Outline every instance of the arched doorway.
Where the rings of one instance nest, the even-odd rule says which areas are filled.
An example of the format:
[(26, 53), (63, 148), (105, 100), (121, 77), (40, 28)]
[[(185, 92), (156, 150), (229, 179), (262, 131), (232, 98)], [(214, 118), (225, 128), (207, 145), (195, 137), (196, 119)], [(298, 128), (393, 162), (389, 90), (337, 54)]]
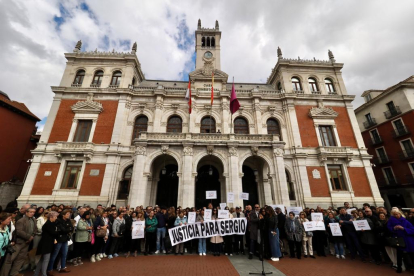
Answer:
[[(219, 158), (213, 155), (207, 155), (200, 159), (197, 165), (197, 176), (195, 180), (195, 204), (196, 208), (207, 207), (209, 203), (212, 203), (214, 207), (219, 206), (220, 203), (224, 202), (225, 194), (225, 179), (223, 175), (224, 169), (223, 164)], [(206, 191), (217, 191), (217, 199), (206, 199)]]
[(173, 164), (169, 165), (166, 165), (165, 168), (162, 168), (159, 175), (159, 179), (157, 187), (156, 204), (160, 206), (173, 207), (171, 206), (177, 207), (178, 189), (178, 175), (177, 177), (178, 166)]
[(126, 168), (123, 174), (122, 180), (120, 181), (118, 189), (117, 199), (120, 200), (128, 199), (130, 188), (131, 181), (133, 170), (133, 166), (129, 166), (131, 167)]
[(249, 200), (244, 200), (243, 202), (243, 206), (250, 205), (254, 208), (254, 204), (259, 204), (258, 187), (258, 185), (256, 179), (257, 170), (254, 170), (248, 166), (243, 165), (242, 169), (243, 173), (242, 182), (242, 189), (244, 193), (249, 193)]
[(244, 206), (248, 205), (259, 204), (262, 206), (266, 204), (271, 204), (274, 199), (274, 192), (271, 187), (269, 176), (270, 172), (269, 166), (265, 159), (259, 156), (254, 155), (247, 158), (243, 163), (242, 169), (243, 173), (242, 182), (242, 188), (244, 193), (249, 193), (249, 200), (244, 200)]

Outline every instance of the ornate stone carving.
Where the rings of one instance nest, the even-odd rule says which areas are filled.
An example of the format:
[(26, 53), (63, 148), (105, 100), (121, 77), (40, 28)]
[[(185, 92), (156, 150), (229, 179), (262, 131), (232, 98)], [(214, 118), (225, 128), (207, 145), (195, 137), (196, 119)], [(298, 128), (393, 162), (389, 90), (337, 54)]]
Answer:
[(94, 101), (93, 100), (93, 93), (88, 93), (88, 96), (86, 101), (79, 101), (71, 107), (72, 111), (75, 113), (99, 114), (103, 111), (103, 107), (101, 103)]
[(132, 51), (134, 54), (137, 50), (137, 44), (135, 41), (132, 47)]
[(163, 126), (167, 126), (167, 122), (161, 122), (161, 124), (159, 125)]
[(207, 145), (207, 153), (210, 155), (212, 155), (214, 151), (214, 146), (213, 145), (209, 145), (208, 147)]
[(188, 146), (186, 146), (185, 148), (184, 146), (183, 153), (185, 156), (192, 155), (193, 155), (193, 148)]
[(229, 156), (238, 156), (238, 151), (236, 147), (230, 147), (229, 150)]
[(148, 126), (153, 126), (153, 122), (148, 122)]
[(328, 107), (324, 107), (322, 102), (318, 102), (318, 107), (312, 107), (309, 112), (308, 116), (311, 118), (316, 119), (314, 118), (323, 119), (335, 119), (338, 115), (338, 113), (331, 108)]
[(328, 50), (328, 54), (329, 58), (332, 63), (335, 63), (336, 61), (333, 54), (331, 50)]
[(92, 155), (90, 154), (84, 154), (85, 161), (88, 163), (91, 161), (92, 157)]
[(277, 49), (277, 52), (278, 58), (283, 58), (282, 52), (279, 46)]
[(182, 123), (183, 128), (184, 127), (188, 127), (188, 123)]
[(132, 121), (128, 121), (127, 124), (127, 126), (133, 126), (134, 124), (134, 122)]
[(283, 156), (284, 152), (284, 150), (280, 148), (275, 148), (274, 151), (274, 155), (277, 156)]
[(221, 109), (227, 111), (231, 110), (230, 109), (230, 107), (228, 103), (225, 103), (221, 104)]
[(177, 110), (179, 108), (179, 104), (172, 104), (171, 107), (173, 110)]
[(251, 128), (255, 128), (255, 124), (249, 124), (250, 129)]
[(137, 146), (135, 151), (135, 155), (146, 155), (146, 147), (144, 146)]
[(76, 45), (73, 51), (74, 52), (80, 52), (81, 50), (82, 42), (83, 41), (79, 40)]
[(258, 155), (259, 147), (251, 147), (251, 149), (252, 155), (258, 156), (256, 155)]
[(166, 154), (169, 148), (169, 146), (167, 145), (163, 145), (162, 147), (161, 145), (161, 150), (163, 154)]
[(131, 101), (127, 101), (125, 104), (125, 108), (128, 109), (130, 109), (131, 105)]
[(200, 127), (200, 123), (195, 123), (196, 128), (197, 127)]
[(155, 105), (155, 108), (158, 109), (162, 110), (163, 108), (163, 102), (161, 101), (157, 101)]

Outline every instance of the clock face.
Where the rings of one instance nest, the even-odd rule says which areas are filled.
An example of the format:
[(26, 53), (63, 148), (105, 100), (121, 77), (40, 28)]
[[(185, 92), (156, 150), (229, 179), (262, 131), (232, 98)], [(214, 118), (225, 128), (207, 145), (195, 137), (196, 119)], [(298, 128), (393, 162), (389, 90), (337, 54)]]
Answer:
[(206, 59), (210, 59), (214, 56), (213, 55), (211, 52), (207, 51), (208, 52), (205, 52), (204, 56)]

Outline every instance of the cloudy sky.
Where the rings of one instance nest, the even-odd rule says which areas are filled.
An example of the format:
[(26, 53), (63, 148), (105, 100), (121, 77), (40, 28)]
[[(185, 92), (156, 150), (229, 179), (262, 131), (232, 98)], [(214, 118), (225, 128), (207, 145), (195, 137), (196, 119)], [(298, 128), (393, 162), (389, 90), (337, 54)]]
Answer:
[(219, 21), (222, 38), (222, 70), (241, 82), (265, 82), (277, 60), (276, 48), (280, 46), (285, 57), (327, 59), (328, 48), (332, 50), (338, 62), (344, 63), (343, 74), (348, 93), (357, 95), (354, 106), (358, 106), (364, 101), (358, 96), (366, 89), (384, 89), (414, 74), (414, 1), (381, 1), (375, 0), (319, 1), (250, 1), (235, 0), (219, 1), (184, 0), (166, 1), (124, 1), (84, 0), (80, 1), (0, 0), (0, 82), (0, 90), (8, 93), (12, 100), (24, 102), (38, 117), (42, 118), (41, 129), (48, 114), (53, 96), (50, 87), (59, 84), (65, 65), (64, 52), (71, 52), (79, 38), (83, 41), (83, 50), (129, 51), (134, 40), (138, 45), (137, 53), (146, 77), (150, 79), (185, 80), (194, 68), (194, 32), (197, 26), (197, 20), (201, 18), (203, 27), (214, 27), (215, 19)]

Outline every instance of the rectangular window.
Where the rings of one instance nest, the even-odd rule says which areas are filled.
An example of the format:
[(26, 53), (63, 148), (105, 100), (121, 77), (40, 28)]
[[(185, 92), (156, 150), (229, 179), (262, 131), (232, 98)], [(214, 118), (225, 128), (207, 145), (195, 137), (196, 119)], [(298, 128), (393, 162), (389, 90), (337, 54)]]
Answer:
[(347, 190), (346, 189), (346, 187), (344, 178), (342, 170), (340, 165), (328, 165), (328, 168), (330, 180), (332, 188), (332, 190), (341, 191)]
[(333, 134), (332, 127), (330, 126), (319, 126), (320, 135), (321, 137), (321, 141), (323, 146), (336, 146), (336, 143)]
[(74, 142), (88, 142), (92, 125), (92, 120), (79, 120), (77, 126), (77, 127), (73, 141)]
[(373, 121), (370, 113), (369, 113), (365, 115), (366, 118), (369, 123), (372, 123)]
[(397, 119), (399, 120), (395, 120), (393, 123), (397, 131), (397, 132), (402, 131), (404, 131), (404, 126), (401, 119)]
[(366, 102), (368, 102), (372, 99), (371, 94), (367, 94), (365, 97)]
[(377, 130), (378, 129), (375, 129), (369, 132), (371, 133), (374, 144), (380, 143), (381, 141), (381, 139)]
[(389, 167), (387, 168), (383, 168), (383, 171), (385, 175), (387, 184), (396, 184), (396, 180), (393, 173), (391, 168)]
[(65, 171), (62, 184), (61, 187), (63, 189), (76, 189), (78, 182), (82, 166), (82, 162), (68, 162)]
[(384, 148), (380, 148), (376, 149), (377, 151), (378, 157), (385, 162), (387, 160), (387, 156), (385, 151)]
[(392, 100), (391, 102), (389, 102), (386, 104), (388, 108), (391, 112), (395, 112), (396, 110), (396, 108)]

